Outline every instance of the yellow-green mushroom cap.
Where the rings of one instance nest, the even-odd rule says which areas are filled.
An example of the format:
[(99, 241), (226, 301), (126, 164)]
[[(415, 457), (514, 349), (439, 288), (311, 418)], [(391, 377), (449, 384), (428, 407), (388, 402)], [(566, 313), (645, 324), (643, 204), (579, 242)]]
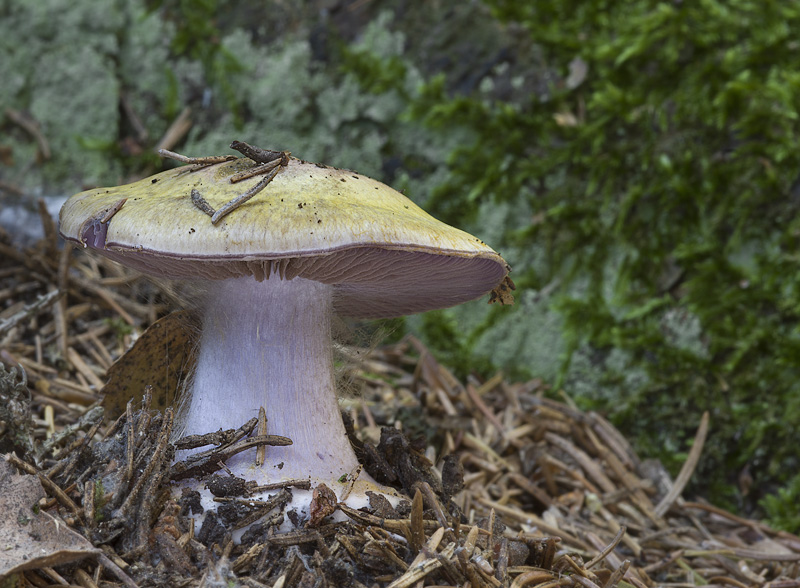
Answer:
[(71, 197), (60, 211), (60, 231), (63, 237), (137, 270), (160, 277), (215, 279), (250, 276), (260, 281), (276, 275), (282, 279), (304, 278), (335, 286), (335, 309), (343, 315), (366, 318), (397, 316), (456, 305), (490, 292), (505, 280), (509, 268), (502, 257), (478, 238), (436, 220), (396, 190), (360, 174), (291, 158), (263, 191), (213, 225), (209, 216), (194, 205), (190, 194), (195, 188), (215, 210), (253, 186), (262, 178), (257, 177), (231, 184), (230, 176), (255, 165), (250, 159), (242, 158), (202, 168), (192, 165), (179, 167), (127, 185), (86, 191)]

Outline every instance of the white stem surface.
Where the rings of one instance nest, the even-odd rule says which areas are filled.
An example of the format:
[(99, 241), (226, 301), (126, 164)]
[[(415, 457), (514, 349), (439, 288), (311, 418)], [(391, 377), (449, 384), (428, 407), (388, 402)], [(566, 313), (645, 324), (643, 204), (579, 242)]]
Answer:
[(293, 445), (285, 447), (267, 447), (265, 464), (257, 469), (255, 465), (255, 449), (243, 452), (226, 462), (234, 474), (257, 480), (260, 484), (292, 478), (310, 478), (315, 482), (331, 483), (357, 466), (357, 461), (344, 430), (334, 388), (331, 337), (332, 290), (330, 286), (304, 279), (282, 280), (272, 276), (260, 283), (250, 278), (229, 279), (213, 284), (207, 300), (196, 371), (191, 388), (191, 398), (183, 420), (184, 434), (201, 434), (222, 429), (237, 428), (257, 414), (260, 406), (265, 408), (268, 422), (267, 433), (291, 437)]

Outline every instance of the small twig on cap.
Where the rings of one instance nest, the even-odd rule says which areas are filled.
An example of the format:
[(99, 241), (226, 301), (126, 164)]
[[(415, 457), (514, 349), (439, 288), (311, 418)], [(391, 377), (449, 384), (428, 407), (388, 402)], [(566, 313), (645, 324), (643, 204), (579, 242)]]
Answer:
[(258, 165), (252, 168), (244, 170), (233, 175), (229, 179), (230, 183), (236, 183), (255, 176), (265, 174), (277, 167), (285, 164), (282, 159), (277, 159), (261, 165)]
[(216, 212), (214, 208), (204, 199), (197, 189), (192, 189), (190, 197), (193, 204), (200, 210), (213, 218), (213, 217)]
[[(192, 202), (198, 209), (212, 217), (212, 224), (216, 225), (224, 217), (244, 204), (261, 191), (272, 181), (282, 167), (286, 167), (289, 162), (290, 151), (276, 151), (259, 148), (240, 141), (233, 141), (230, 147), (255, 162), (256, 166), (234, 174), (228, 179), (233, 184), (260, 175), (266, 174), (264, 178), (246, 192), (234, 198), (217, 210), (208, 203), (196, 189), (192, 189), (190, 196)], [(188, 164), (192, 164), (204, 167), (237, 159), (234, 155), (223, 156), (189, 157), (164, 149), (159, 149), (158, 153), (161, 157), (173, 159)]]
[(290, 152), (284, 151), (278, 151), (263, 149), (244, 142), (234, 140), (231, 144), (230, 148), (238, 151), (248, 158), (259, 164), (265, 164), (274, 161), (279, 160), (283, 166), (287, 165)]
[(158, 155), (162, 157), (172, 159), (187, 164), (191, 164), (198, 165), (203, 167), (222, 163), (236, 159), (237, 157), (233, 155), (196, 157), (190, 157), (165, 149), (158, 149)]
[(217, 224), (223, 217), (232, 212), (244, 204), (261, 191), (270, 183), (280, 170), (280, 165), (271, 171), (261, 180), (254, 186), (246, 192), (238, 196), (227, 203), (214, 213), (211, 220), (212, 224)]
[(115, 203), (108, 209), (100, 220), (100, 223), (104, 224), (108, 223), (115, 214), (120, 210), (127, 200), (127, 198), (123, 198)]

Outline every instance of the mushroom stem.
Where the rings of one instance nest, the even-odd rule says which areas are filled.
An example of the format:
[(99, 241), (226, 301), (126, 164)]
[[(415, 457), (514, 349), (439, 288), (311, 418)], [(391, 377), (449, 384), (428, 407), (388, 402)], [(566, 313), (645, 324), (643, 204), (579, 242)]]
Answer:
[(221, 429), (236, 428), (257, 414), (261, 405), (266, 411), (268, 433), (292, 438), (293, 446), (267, 447), (264, 465), (256, 468), (256, 449), (246, 451), (230, 459), (227, 464), (234, 474), (257, 480), (260, 484), (287, 479), (302, 478), (328, 483), (351, 471), (358, 463), (345, 433), (334, 389), (331, 336), (332, 286), (299, 278), (283, 280), (274, 275), (261, 283), (250, 277), (214, 282), (208, 295), (196, 371), (183, 421), (184, 434), (201, 434)]

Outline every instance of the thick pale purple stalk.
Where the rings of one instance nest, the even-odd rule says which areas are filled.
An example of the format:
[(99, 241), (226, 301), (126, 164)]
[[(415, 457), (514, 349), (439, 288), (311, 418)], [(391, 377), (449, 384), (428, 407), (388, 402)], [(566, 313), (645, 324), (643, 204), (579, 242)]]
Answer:
[(264, 466), (255, 468), (255, 448), (237, 455), (226, 463), (233, 472), (262, 483), (293, 478), (307, 478), (327, 484), (356, 468), (357, 461), (345, 433), (334, 389), (331, 336), (332, 287), (305, 279), (281, 280), (274, 275), (260, 283), (249, 277), (213, 282), (207, 298), (196, 372), (191, 387), (191, 398), (183, 419), (184, 434), (201, 434), (221, 429), (236, 428), (258, 414), (259, 406), (265, 407), (268, 422), (267, 433), (291, 437), (293, 445), (285, 447), (268, 447)]

